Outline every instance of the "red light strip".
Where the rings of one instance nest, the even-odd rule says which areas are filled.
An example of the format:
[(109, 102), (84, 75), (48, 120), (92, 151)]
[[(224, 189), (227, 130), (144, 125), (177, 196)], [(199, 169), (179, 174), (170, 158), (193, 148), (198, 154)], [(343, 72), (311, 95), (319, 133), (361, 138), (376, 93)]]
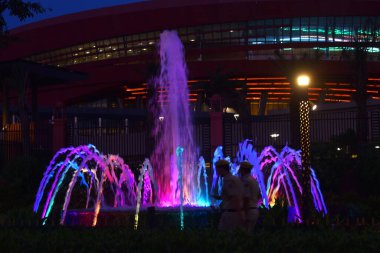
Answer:
[(146, 92), (133, 92), (130, 94), (135, 95), (144, 95), (148, 93)]
[(126, 88), (126, 91), (131, 92), (138, 91), (142, 91), (147, 89), (145, 88)]
[(330, 88), (327, 90), (332, 91), (341, 91), (354, 92), (357, 90), (355, 89), (351, 89), (337, 88)]
[(351, 97), (351, 95), (347, 94), (342, 94), (328, 93), (330, 94), (326, 94), (326, 96), (330, 96), (335, 97), (333, 96), (338, 97)]
[(248, 90), (264, 90), (262, 91), (271, 90), (291, 90), (290, 86), (289, 88), (281, 87), (283, 88), (268, 87), (262, 87), (264, 88), (258, 87), (249, 87)]

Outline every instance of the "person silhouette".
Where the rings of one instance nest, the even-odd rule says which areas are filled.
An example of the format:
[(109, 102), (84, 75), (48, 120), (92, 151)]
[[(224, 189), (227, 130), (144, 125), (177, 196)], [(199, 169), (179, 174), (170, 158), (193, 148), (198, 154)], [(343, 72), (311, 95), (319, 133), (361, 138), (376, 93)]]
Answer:
[(260, 189), (257, 180), (251, 176), (251, 172), (253, 165), (246, 161), (240, 163), (239, 173), (240, 178), (243, 185), (243, 208), (245, 220), (244, 221), (244, 226), (245, 230), (249, 231), (249, 232), (253, 230), (257, 222), (259, 215), (258, 205), (258, 201), (260, 196)]
[(243, 192), (243, 185), (239, 179), (230, 173), (230, 169), (229, 162), (225, 160), (220, 160), (215, 164), (216, 168), (217, 174), (223, 178), (223, 183), (221, 196), (213, 196), (217, 199), (222, 199), (222, 206), (221, 210), (222, 212), (218, 228), (220, 230), (234, 230), (242, 228), (242, 223), (244, 219), (242, 210), (243, 204), (243, 198), (242, 200)]

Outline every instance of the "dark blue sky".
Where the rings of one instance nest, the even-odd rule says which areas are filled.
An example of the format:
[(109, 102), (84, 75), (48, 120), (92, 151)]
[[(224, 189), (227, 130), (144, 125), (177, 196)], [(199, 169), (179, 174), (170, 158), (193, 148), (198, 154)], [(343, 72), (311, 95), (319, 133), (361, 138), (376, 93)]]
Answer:
[(20, 22), (16, 17), (9, 16), (6, 12), (4, 16), (7, 22), (8, 29), (10, 29), (26, 24), (49, 18), (82, 11), (87, 10), (94, 9), (111, 6), (124, 4), (136, 2), (141, 2), (144, 0), (30, 0), (32, 1), (41, 3), (42, 6), (47, 9), (52, 9), (46, 11), (46, 13), (38, 15), (34, 18), (25, 20), (24, 22)]

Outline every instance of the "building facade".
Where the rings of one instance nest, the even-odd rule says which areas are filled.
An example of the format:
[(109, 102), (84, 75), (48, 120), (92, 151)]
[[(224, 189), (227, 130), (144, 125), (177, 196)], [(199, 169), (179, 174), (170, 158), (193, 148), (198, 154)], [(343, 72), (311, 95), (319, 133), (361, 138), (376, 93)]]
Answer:
[[(380, 100), (380, 16), (378, 12), (380, 1), (339, 0), (335, 1), (277, 1), (273, 0), (249, 1), (151, 1), (83, 12), (50, 19), (17, 28), (10, 32), (12, 41), (7, 47), (0, 50), (0, 61), (23, 59), (87, 74), (87, 79), (59, 85), (44, 86), (39, 90), (38, 103), (41, 107), (90, 107), (113, 108), (144, 108), (149, 95), (147, 83), (154, 74), (158, 61), (156, 52), (160, 33), (165, 29), (176, 30), (184, 44), (189, 73), (190, 100), (195, 110), (208, 110), (212, 105), (211, 98), (213, 91), (212, 87), (228, 87), (250, 106), (251, 115), (264, 114), (288, 108), (292, 95), (293, 76), (299, 72), (308, 72), (312, 78), (312, 84), (308, 91), (310, 100), (327, 103), (351, 103), (357, 91), (358, 78), (365, 79), (365, 90), (370, 100)], [(365, 51), (365, 60), (358, 58), (358, 52)], [(235, 105), (227, 99), (223, 108)], [(259, 110), (260, 102), (266, 104), (263, 112)], [(358, 64), (364, 69), (362, 74), (357, 72)]]

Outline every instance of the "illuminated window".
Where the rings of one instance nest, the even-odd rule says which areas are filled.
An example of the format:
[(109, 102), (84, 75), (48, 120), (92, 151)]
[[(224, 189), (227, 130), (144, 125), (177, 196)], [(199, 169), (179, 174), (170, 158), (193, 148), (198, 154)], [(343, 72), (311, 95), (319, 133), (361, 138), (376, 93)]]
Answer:
[[(187, 48), (204, 48), (221, 47), (229, 45), (254, 45), (298, 43), (332, 42), (347, 43), (355, 41), (378, 41), (380, 37), (380, 21), (378, 17), (312, 17), (257, 20), (237, 23), (228, 23), (189, 27), (182, 27), (177, 29), (180, 36)], [(156, 48), (155, 44), (159, 39), (160, 31), (152, 31), (147, 33), (126, 35), (97, 41), (93, 41), (41, 54), (31, 56), (26, 59), (44, 63), (62, 66), (106, 59), (150, 53)], [(303, 48), (292, 50), (278, 49), (285, 55), (291, 55), (302, 56), (303, 54), (312, 55), (317, 49), (323, 52), (323, 57), (340, 57), (342, 50), (351, 51), (349, 47), (339, 47)], [(272, 50), (266, 50), (254, 49), (254, 57), (249, 57), (250, 61), (261, 55), (271, 57), (276, 57)], [(369, 48), (370, 59), (379, 60), (379, 48)], [(240, 57), (238, 52), (236, 57)]]

